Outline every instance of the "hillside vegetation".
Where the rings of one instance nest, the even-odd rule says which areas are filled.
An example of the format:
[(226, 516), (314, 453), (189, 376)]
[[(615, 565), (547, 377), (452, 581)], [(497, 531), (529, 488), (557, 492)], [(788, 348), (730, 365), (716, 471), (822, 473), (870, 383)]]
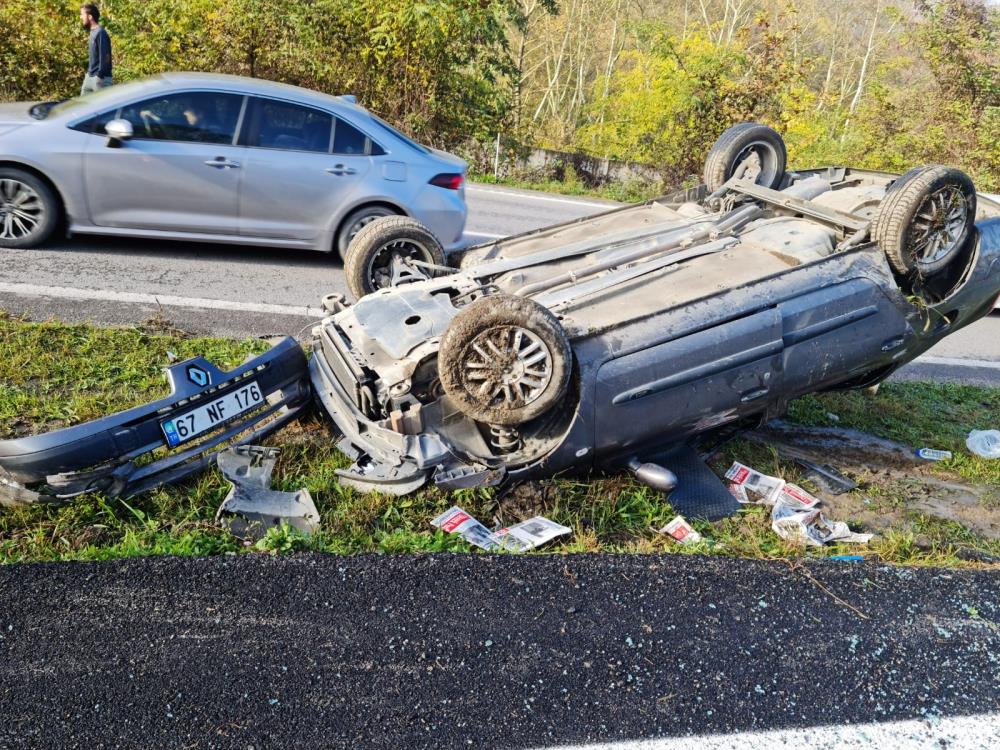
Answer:
[[(210, 70), (271, 78), (335, 93), (355, 93), (363, 104), (424, 141), (459, 150), (500, 136), (503, 144), (537, 145), (656, 165), (668, 183), (696, 174), (708, 148), (720, 131), (736, 121), (755, 119), (773, 125), (787, 136), (791, 164), (845, 163), (899, 171), (918, 163), (944, 162), (965, 168), (983, 190), (1000, 190), (1000, 6), (977, 0), (700, 0), (398, 0), (388, 3), (371, 0), (108, 0), (102, 5), (115, 45), (116, 78), (120, 81), (169, 69)], [(86, 38), (76, 19), (79, 3), (65, 0), (4, 0), (0, 8), (0, 99), (64, 98), (77, 92), (86, 56)]]

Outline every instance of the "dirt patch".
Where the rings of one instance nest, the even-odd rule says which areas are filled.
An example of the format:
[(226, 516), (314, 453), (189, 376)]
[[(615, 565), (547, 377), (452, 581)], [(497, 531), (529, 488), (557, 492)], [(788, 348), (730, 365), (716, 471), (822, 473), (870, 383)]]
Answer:
[(747, 435), (749, 439), (772, 446), (787, 459), (803, 458), (816, 463), (832, 465), (859, 483), (855, 491), (837, 495), (820, 490), (816, 492), (831, 517), (859, 522), (866, 530), (878, 532), (901, 527), (918, 514), (956, 523), (990, 540), (1000, 539), (1000, 488), (972, 484), (932, 463), (917, 458), (909, 447), (854, 430), (835, 428), (813, 428), (794, 425), (778, 421)]
[(516, 485), (501, 494), (497, 499), (498, 508), (495, 520), (506, 524), (526, 520), (537, 515), (544, 515), (553, 507), (558, 495), (558, 488), (550, 481), (528, 481)]

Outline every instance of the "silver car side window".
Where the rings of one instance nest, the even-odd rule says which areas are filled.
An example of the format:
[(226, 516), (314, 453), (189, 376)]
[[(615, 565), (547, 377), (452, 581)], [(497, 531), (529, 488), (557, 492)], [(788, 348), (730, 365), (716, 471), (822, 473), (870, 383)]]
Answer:
[(157, 97), (125, 106), (119, 116), (132, 124), (135, 138), (139, 139), (222, 144), (232, 144), (244, 97), (239, 95), (213, 92), (181, 92)]
[(368, 152), (369, 144), (368, 138), (359, 130), (342, 119), (337, 118), (334, 132), (333, 153), (347, 155), (364, 155)]
[(308, 107), (283, 101), (260, 98), (254, 98), (247, 144), (252, 147), (325, 153), (329, 153), (333, 121), (333, 117), (328, 113)]

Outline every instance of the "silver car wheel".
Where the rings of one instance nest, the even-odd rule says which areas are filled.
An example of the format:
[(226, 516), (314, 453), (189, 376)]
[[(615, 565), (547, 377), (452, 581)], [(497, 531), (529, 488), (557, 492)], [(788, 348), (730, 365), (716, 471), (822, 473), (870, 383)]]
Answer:
[(920, 206), (912, 223), (913, 253), (918, 265), (931, 265), (949, 255), (955, 250), (957, 243), (964, 238), (966, 221), (968, 216), (968, 205), (965, 197), (961, 190), (954, 186), (949, 186), (927, 196)]
[(464, 364), (465, 378), (470, 387), (485, 402), (505, 407), (523, 407), (535, 401), (545, 390), (551, 381), (553, 368), (551, 353), (541, 338), (531, 331), (521, 327), (505, 326), (485, 331), (475, 338), (470, 347), (470, 355)]
[(0, 239), (19, 240), (29, 237), (45, 219), (45, 207), (40, 195), (29, 185), (16, 179), (6, 178), (0, 180)]
[(380, 289), (392, 286), (394, 278), (393, 267), (400, 259), (410, 259), (431, 264), (435, 263), (434, 255), (421, 243), (407, 238), (386, 243), (373, 255), (367, 269), (367, 277), (372, 289)]
[(393, 213), (387, 210), (385, 213), (373, 213), (362, 216), (350, 226), (348, 233), (348, 242), (352, 241), (361, 230), (362, 228), (381, 217), (393, 215)]

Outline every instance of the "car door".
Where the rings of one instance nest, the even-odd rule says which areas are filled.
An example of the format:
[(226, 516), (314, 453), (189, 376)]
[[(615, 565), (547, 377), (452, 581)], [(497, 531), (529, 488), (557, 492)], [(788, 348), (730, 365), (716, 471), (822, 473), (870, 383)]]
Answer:
[[(165, 94), (123, 106), (113, 116), (131, 122), (134, 136), (119, 144), (109, 143), (98, 129), (84, 156), (85, 190), (91, 220), (96, 226), (204, 234), (237, 234), (238, 198), (244, 148), (233, 145), (246, 97), (228, 93), (196, 91)], [(107, 113), (98, 119), (100, 129), (111, 117)]]
[(240, 203), (240, 233), (245, 236), (316, 242), (328, 226), (330, 220), (359, 188), (370, 168), (369, 141), (359, 130), (328, 112), (296, 103), (254, 96), (249, 103), (247, 126), (241, 139), (247, 148)]
[(695, 430), (717, 425), (759, 410), (782, 390), (782, 319), (776, 308), (769, 309), (723, 322), (611, 360), (600, 367), (597, 377), (596, 396), (597, 412), (595, 441), (599, 449), (637, 445), (682, 429)]
[(867, 278), (854, 278), (839, 283), (808, 291), (780, 303), (778, 307), (782, 322), (784, 347), (783, 366), (786, 390), (789, 397), (812, 391), (871, 372), (886, 364), (912, 340), (913, 334), (904, 316), (885, 294), (876, 282)]

